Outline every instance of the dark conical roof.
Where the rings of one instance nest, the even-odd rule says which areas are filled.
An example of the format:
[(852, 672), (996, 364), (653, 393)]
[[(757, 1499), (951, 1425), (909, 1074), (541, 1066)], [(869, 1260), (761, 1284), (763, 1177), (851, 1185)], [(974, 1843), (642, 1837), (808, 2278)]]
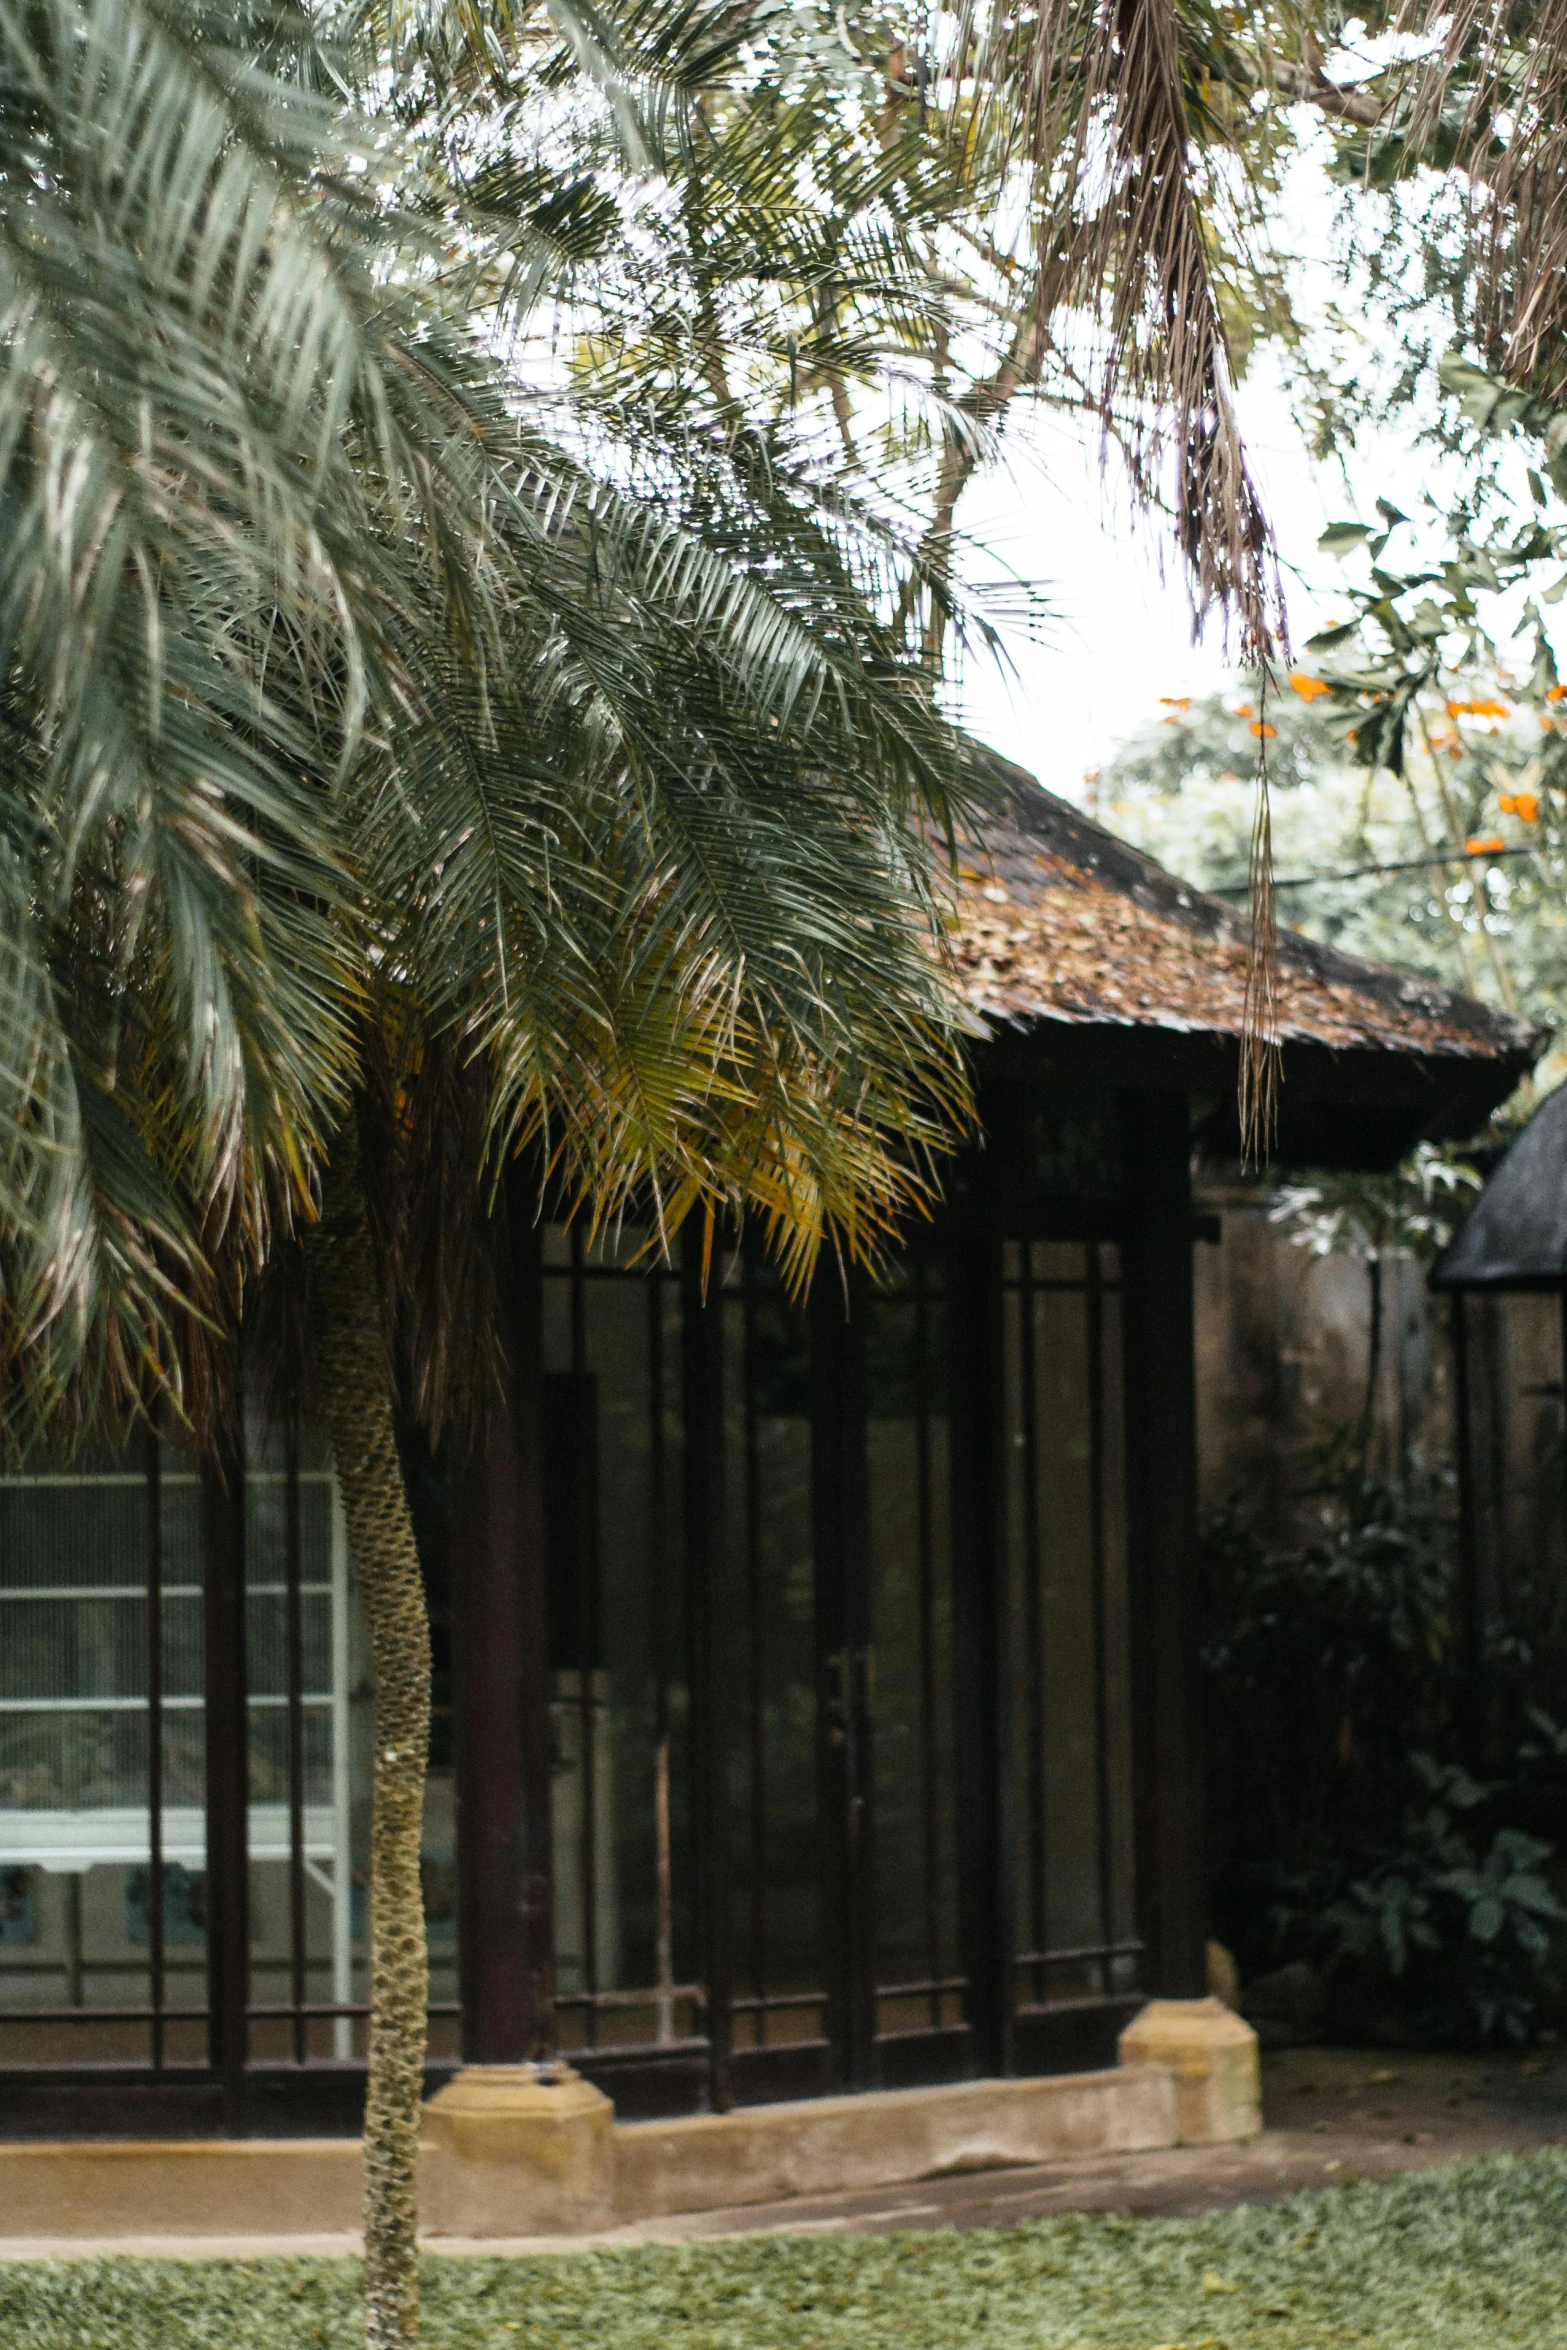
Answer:
[(1481, 1287), (1518, 1290), (1567, 1288), (1567, 1088), (1566, 1084), (1551, 1093), (1503, 1157), (1455, 1237), (1432, 1270), (1432, 1285), (1440, 1288)]

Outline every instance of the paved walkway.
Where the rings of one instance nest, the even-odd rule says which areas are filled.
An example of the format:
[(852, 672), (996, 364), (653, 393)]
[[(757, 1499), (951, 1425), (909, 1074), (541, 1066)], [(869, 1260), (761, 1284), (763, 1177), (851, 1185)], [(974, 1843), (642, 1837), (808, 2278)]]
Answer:
[[(1004, 2225), (1056, 2212), (1086, 2210), (1191, 2215), (1346, 2179), (1431, 2167), (1465, 2155), (1567, 2143), (1567, 2051), (1541, 2049), (1519, 2057), (1453, 2057), (1332, 2050), (1283, 2051), (1264, 2058), (1265, 2134), (1248, 2146), (1177, 2150), (937, 2177), (899, 2186), (648, 2222), (587, 2239), (435, 2240), (431, 2250), (488, 2254), (586, 2248), (590, 2245), (686, 2241), (752, 2234), (835, 2234)], [(72, 2257), (145, 2252), (178, 2257), (251, 2257), (263, 2254), (346, 2254), (359, 2250), (351, 2237), (245, 2238), (227, 2239), (11, 2240), (0, 2245), (3, 2258)]]

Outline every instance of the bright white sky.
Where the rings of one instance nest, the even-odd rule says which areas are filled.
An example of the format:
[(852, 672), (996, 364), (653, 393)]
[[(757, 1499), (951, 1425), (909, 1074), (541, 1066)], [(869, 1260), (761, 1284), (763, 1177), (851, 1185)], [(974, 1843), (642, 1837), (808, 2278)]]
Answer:
[[(1085, 771), (1100, 766), (1117, 744), (1159, 716), (1160, 697), (1210, 692), (1233, 676), (1216, 631), (1194, 648), (1180, 567), (1172, 547), (1161, 578), (1161, 530), (1157, 519), (1134, 522), (1113, 486), (1100, 483), (1096, 435), (1075, 421), (1018, 404), (1008, 417), (1009, 460), (972, 484), (959, 511), (959, 527), (1006, 566), (1042, 587), (1054, 617), (1045, 643), (1015, 642), (1012, 678), (976, 661), (964, 687), (964, 714), (974, 732), (1065, 796), (1082, 797)], [(1415, 515), (1429, 486), (1430, 459), (1415, 446), (1415, 419), (1406, 433), (1388, 430), (1356, 451), (1348, 483), (1338, 466), (1315, 467), (1306, 453), (1277, 364), (1264, 353), (1237, 398), (1252, 466), (1278, 538), (1296, 655), (1314, 630), (1351, 615), (1346, 598), (1334, 592), (1346, 574), (1315, 543), (1330, 520), (1375, 520), (1378, 494)], [(1330, 264), (1335, 198), (1309, 152), (1297, 162), (1280, 208), (1296, 315), (1308, 326), (1332, 303), (1352, 311), (1353, 303)], [(1392, 561), (1414, 551), (1407, 539), (1393, 550)]]
[[(965, 531), (1018, 575), (1041, 585), (1052, 613), (1044, 643), (1013, 642), (1014, 675), (976, 660), (965, 682), (965, 711), (973, 732), (1065, 796), (1081, 797), (1085, 771), (1099, 766), (1119, 742), (1159, 717), (1160, 697), (1215, 691), (1232, 675), (1216, 631), (1194, 648), (1183, 580), (1173, 550), (1161, 569), (1160, 524), (1129, 517), (1124, 497), (1099, 478), (1096, 443), (1064, 419), (1014, 414), (1009, 462), (971, 485), (959, 520)], [(1272, 370), (1243, 388), (1242, 409), (1250, 455), (1287, 567), (1296, 566), (1316, 593), (1286, 568), (1286, 589), (1295, 644), (1349, 608), (1332, 593), (1340, 567), (1315, 549), (1317, 537), (1330, 520), (1360, 518), (1337, 474), (1322, 474), (1308, 459)], [(1406, 477), (1412, 467), (1405, 451), (1387, 450), (1386, 470)], [(1402, 500), (1379, 478), (1374, 489)]]

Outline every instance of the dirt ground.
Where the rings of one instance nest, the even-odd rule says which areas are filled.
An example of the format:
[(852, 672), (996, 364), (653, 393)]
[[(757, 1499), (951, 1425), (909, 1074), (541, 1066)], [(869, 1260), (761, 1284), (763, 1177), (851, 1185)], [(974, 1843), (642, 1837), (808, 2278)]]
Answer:
[[(588, 2244), (696, 2240), (747, 2234), (836, 2234), (1004, 2225), (1056, 2212), (1092, 2210), (1185, 2216), (1273, 2198), (1300, 2188), (1435, 2166), (1466, 2155), (1567, 2143), (1567, 2048), (1503, 2056), (1392, 2055), (1341, 2049), (1292, 2050), (1263, 2056), (1265, 2134), (1244, 2146), (1184, 2149), (943, 2176), (894, 2187), (660, 2220), (587, 2239), (432, 2243), (431, 2250), (495, 2253), (584, 2248)], [(0, 2257), (74, 2256), (142, 2251), (199, 2257), (355, 2251), (352, 2238), (236, 2239), (231, 2241), (5, 2242)]]

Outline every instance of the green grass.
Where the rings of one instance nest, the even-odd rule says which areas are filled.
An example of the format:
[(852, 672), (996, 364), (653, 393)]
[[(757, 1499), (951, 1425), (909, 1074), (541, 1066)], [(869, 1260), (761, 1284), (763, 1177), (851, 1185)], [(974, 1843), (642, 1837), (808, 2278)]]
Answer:
[[(1567, 2350), (1567, 2152), (1519, 2158), (1495, 2157), (1377, 2184), (1358, 2183), (1193, 2221), (1069, 2216), (1002, 2230), (833, 2239), (776, 2237), (524, 2259), (431, 2258), (426, 2264), (426, 2350), (1090, 2350), (1155, 2350), (1322, 2350), (1334, 2343), (1388, 2350), (1475, 2350), (1509, 2342)], [(316, 2260), (181, 2263), (127, 2260), (0, 2265), (0, 2346), (8, 2350), (350, 2350), (360, 2336), (356, 2270), (348, 2262)]]

